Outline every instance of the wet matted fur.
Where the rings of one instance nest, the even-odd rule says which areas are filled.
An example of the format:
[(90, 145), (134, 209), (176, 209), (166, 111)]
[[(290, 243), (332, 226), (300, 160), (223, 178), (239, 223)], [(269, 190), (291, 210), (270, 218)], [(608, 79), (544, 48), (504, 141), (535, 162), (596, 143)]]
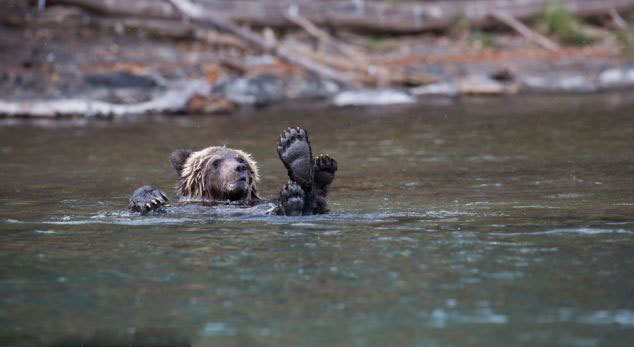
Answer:
[[(257, 190), (257, 184), (260, 179), (257, 165), (250, 155), (244, 151), (221, 146), (213, 146), (194, 152), (183, 150), (179, 150), (172, 153), (170, 160), (179, 175), (179, 183), (177, 189), (182, 201), (204, 201), (237, 200), (243, 201), (248, 203), (260, 200)], [(242, 161), (248, 173), (248, 185), (247, 189), (236, 194), (232, 194), (231, 187), (232, 181), (226, 179), (231, 177), (232, 167), (225, 170), (214, 168), (214, 163), (218, 160), (222, 161), (221, 165), (230, 160)]]
[(134, 191), (129, 201), (128, 209), (145, 214), (151, 211), (166, 212), (177, 212), (179, 206), (233, 206), (258, 208), (258, 210), (244, 209), (245, 213), (256, 213), (275, 214), (291, 216), (328, 213), (327, 202), (328, 187), (333, 181), (337, 167), (337, 162), (327, 154), (313, 158), (308, 133), (305, 129), (297, 127), (284, 130), (279, 139), (277, 146), (278, 155), (287, 169), (290, 180), (281, 189), (277, 199), (264, 201), (259, 197), (257, 185), (260, 179), (257, 165), (249, 153), (224, 146), (211, 146), (198, 151), (183, 149), (176, 150), (170, 154), (170, 161), (179, 176), (177, 191), (181, 203), (171, 206), (167, 205), (168, 199), (164, 192), (146, 184)]

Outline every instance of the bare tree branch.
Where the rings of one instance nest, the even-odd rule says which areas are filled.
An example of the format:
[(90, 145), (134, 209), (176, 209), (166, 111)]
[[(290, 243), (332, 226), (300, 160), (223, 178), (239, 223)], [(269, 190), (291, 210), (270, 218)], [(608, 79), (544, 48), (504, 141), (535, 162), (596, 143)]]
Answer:
[(491, 16), (497, 20), (507, 25), (513, 29), (524, 37), (530, 41), (535, 43), (544, 48), (553, 51), (559, 51), (559, 45), (546, 37), (530, 29), (522, 23), (509, 14), (505, 12), (494, 9), (491, 12)]
[[(217, 1), (207, 0), (205, 4), (205, 10), (214, 13), (216, 17), (227, 18), (233, 23), (275, 28), (295, 26), (285, 15), (289, 6), (296, 4), (299, 13), (315, 25), (349, 29), (407, 33), (446, 29), (455, 23), (455, 18), (463, 16), (475, 27), (495, 25), (497, 21), (489, 16), (491, 9), (503, 11), (522, 21), (533, 18), (543, 13), (544, 7), (550, 0), (508, 0), (502, 1), (494, 0), (426, 2), (400, 2), (393, 4), (386, 1), (366, 1), (363, 12), (359, 12), (351, 1), (335, 1), (324, 3), (317, 1), (295, 0), (281, 0), (271, 1), (249, 0)], [(110, 15), (140, 16), (148, 18), (179, 19), (179, 13), (166, 2), (154, 0), (47, 0), (47, 6), (58, 4), (78, 6), (94, 12)], [(596, 16), (608, 14), (611, 8), (622, 13), (634, 10), (634, 0), (604, 0), (600, 1), (582, 0), (561, 0), (576, 16)]]
[(309, 71), (318, 75), (323, 78), (332, 80), (345, 85), (352, 85), (357, 84), (352, 77), (333, 70), (326, 66), (308, 59), (279, 45), (276, 44), (245, 28), (241, 28), (229, 20), (224, 19), (210, 12), (206, 11), (200, 7), (188, 1), (180, 0), (169, 0), (185, 17), (200, 24), (212, 26), (222, 31), (230, 33), (241, 39), (247, 43), (267, 52), (277, 56), (281, 59), (288, 62), (302, 67)]

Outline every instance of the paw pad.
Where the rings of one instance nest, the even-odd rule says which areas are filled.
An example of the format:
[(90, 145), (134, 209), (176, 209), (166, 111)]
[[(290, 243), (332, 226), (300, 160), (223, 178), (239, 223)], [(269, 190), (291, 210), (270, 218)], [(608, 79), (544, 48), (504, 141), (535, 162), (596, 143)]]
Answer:
[(313, 178), (313, 164), (312, 153), (307, 132), (301, 128), (298, 127), (294, 128), (287, 128), (280, 137), (277, 147), (278, 154), (287, 169), (290, 179), (301, 185), (304, 189), (309, 190), (312, 188)]
[(283, 214), (288, 216), (292, 216), (301, 215), (303, 210), (305, 193), (299, 184), (290, 181), (280, 190), (280, 201), (282, 209)]

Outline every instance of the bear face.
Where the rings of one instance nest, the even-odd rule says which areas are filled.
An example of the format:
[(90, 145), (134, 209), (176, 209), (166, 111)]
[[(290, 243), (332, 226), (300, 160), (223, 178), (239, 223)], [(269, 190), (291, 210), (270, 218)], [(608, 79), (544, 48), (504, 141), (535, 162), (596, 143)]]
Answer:
[(181, 196), (181, 200), (190, 201), (238, 201), (248, 203), (260, 200), (257, 194), (257, 182), (259, 182), (259, 176), (256, 162), (245, 152), (225, 147), (213, 146), (194, 152), (190, 150), (175, 150), (170, 157), (170, 162), (181, 178), (177, 189)]

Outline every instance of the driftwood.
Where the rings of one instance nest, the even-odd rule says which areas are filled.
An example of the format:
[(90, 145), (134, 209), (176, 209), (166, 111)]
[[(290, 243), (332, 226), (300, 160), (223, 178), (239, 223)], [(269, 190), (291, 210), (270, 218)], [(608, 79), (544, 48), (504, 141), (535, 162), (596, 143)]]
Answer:
[(205, 10), (187, 1), (181, 0), (169, 0), (185, 17), (190, 19), (195, 22), (214, 27), (220, 30), (234, 35), (247, 43), (276, 56), (287, 62), (300, 66), (311, 72), (316, 74), (323, 78), (332, 80), (345, 85), (356, 85), (357, 83), (352, 76), (333, 70), (329, 67), (308, 59), (291, 51), (271, 40), (267, 40), (249, 29), (240, 27), (228, 20), (220, 17), (215, 14)]
[[(379, 85), (384, 85), (390, 82), (390, 73), (387, 69), (372, 64), (366, 56), (358, 50), (334, 38), (325, 31), (319, 28), (307, 19), (297, 13), (296, 8), (289, 8), (286, 18), (301, 27), (308, 33), (320, 41), (321, 48), (326, 44), (333, 46), (338, 51), (344, 55), (346, 60), (316, 52), (306, 52), (305, 55), (312, 56), (319, 61), (325, 62), (329, 65), (334, 66), (348, 70), (357, 71), (366, 76), (362, 78), (366, 84)], [(295, 51), (300, 51), (300, 47), (294, 47)]]
[[(297, 6), (297, 12), (315, 25), (350, 29), (408, 33), (447, 29), (453, 25), (457, 17), (463, 17), (474, 27), (495, 26), (498, 22), (489, 15), (492, 9), (502, 11), (520, 21), (531, 19), (543, 13), (544, 7), (550, 0), (509, 0), (502, 2), (495, 0), (427, 2), (401, 2), (394, 4), (384, 1), (335, 1), (285, 0), (266, 1), (262, 0), (204, 0), (204, 11), (213, 13), (218, 18), (224, 18), (234, 23), (265, 27), (282, 28), (298, 26), (286, 16), (289, 6)], [(93, 12), (113, 16), (134, 16), (146, 18), (179, 19), (179, 13), (165, 1), (149, 0), (47, 0), (47, 5), (60, 4), (78, 6)], [(623, 13), (634, 10), (634, 0), (560, 0), (577, 16), (599, 16), (608, 14), (612, 9)]]
[(490, 15), (497, 20), (507, 25), (513, 29), (524, 37), (530, 41), (535, 43), (544, 48), (553, 51), (558, 51), (560, 46), (546, 37), (530, 29), (522, 23), (509, 14), (505, 12), (499, 10), (493, 9)]
[[(13, 117), (18, 116), (43, 117), (76, 116), (109, 117), (114, 117), (128, 115), (139, 115), (153, 112), (160, 113), (175, 113), (187, 111), (192, 100), (199, 96), (205, 96), (209, 94), (211, 87), (206, 80), (194, 80), (174, 84), (163, 93), (148, 101), (134, 104), (116, 104), (98, 100), (78, 99), (20, 101), (8, 101), (0, 100), (0, 115)], [(205, 108), (196, 106), (196, 109)]]
[(66, 9), (51, 9), (41, 12), (36, 15), (28, 15), (15, 13), (0, 10), (0, 23), (16, 26), (36, 26), (40, 27), (47, 26), (67, 28), (74, 28), (87, 25), (101, 29), (121, 33), (133, 30), (157, 37), (162, 37), (170, 39), (197, 40), (216, 46), (229, 46), (244, 50), (248, 49), (242, 42), (231, 35), (221, 33), (216, 30), (197, 28), (190, 24), (171, 20), (151, 18), (147, 19), (134, 17), (109, 17), (89, 14), (77, 8), (68, 8)]
[(617, 28), (623, 30), (627, 29), (628, 26), (627, 23), (614, 8), (610, 8), (608, 12), (609, 15), (612, 21)]

